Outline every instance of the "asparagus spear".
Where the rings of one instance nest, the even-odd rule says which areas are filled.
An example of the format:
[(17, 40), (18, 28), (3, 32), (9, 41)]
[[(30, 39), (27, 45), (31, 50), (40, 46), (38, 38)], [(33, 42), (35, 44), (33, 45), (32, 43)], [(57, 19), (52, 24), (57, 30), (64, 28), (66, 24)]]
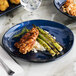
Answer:
[(24, 27), (20, 33), (15, 35), (14, 37), (18, 37), (23, 34), (25, 33), (25, 29)]
[[(41, 39), (38, 37), (37, 40), (42, 46), (44, 46), (44, 48), (46, 48), (46, 50), (48, 50), (51, 53), (52, 56), (55, 56), (55, 54), (57, 53), (57, 55), (59, 54), (56, 49), (53, 48), (53, 46), (50, 44), (44, 39), (44, 37), (42, 37), (42, 35), (39, 34), (40, 37), (41, 37)], [(26, 31), (26, 32), (29, 32), (29, 30), (26, 27), (25, 30), (23, 29), (22, 32), (20, 34), (15, 35), (14, 37), (18, 37), (19, 35), (22, 35)], [(48, 46), (47, 43), (50, 45)], [(52, 50), (51, 47), (54, 49)], [(43, 39), (42, 41), (41, 39)], [(45, 40), (43, 41), (43, 40)], [(49, 46), (51, 46), (49, 47)], [(45, 41), (45, 42), (44, 42)], [(54, 51), (53, 51), (54, 50)]]
[(55, 56), (56, 53), (51, 49), (52, 48), (48, 46), (43, 40), (38, 37), (37, 40), (42, 46), (44, 46), (45, 49), (50, 52), (52, 56)]
[[(39, 34), (38, 38), (43, 40), (44, 42), (48, 44), (47, 47), (49, 45), (57, 55), (61, 54), (55, 49), (56, 48), (52, 46), (46, 39), (46, 37), (45, 39), (43, 35), (39, 33)], [(26, 28), (26, 32), (29, 32), (28, 28), (27, 30)]]
[(59, 50), (57, 51), (62, 51), (63, 49), (61, 45), (57, 42), (56, 41), (52, 36), (52, 35), (49, 34), (42, 29), (34, 25), (32, 26), (36, 27), (39, 31), (39, 32), (45, 36), (50, 42), (51, 43)]
[(54, 52), (58, 55), (60, 54), (57, 50), (53, 45), (49, 43), (49, 39), (48, 41), (42, 34), (39, 34), (38, 38), (42, 39), (44, 41), (52, 48)]
[(25, 31), (27, 32), (31, 31), (29, 29), (25, 28)]

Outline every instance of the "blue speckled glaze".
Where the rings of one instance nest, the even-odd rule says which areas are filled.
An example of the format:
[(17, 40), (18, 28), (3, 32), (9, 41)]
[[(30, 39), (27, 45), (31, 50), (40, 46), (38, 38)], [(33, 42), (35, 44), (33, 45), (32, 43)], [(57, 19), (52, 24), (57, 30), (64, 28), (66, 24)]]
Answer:
[(21, 31), (25, 26), (29, 29), (33, 28), (32, 27), (32, 24), (36, 24), (34, 25), (38, 26), (43, 29), (46, 30), (51, 34), (56, 37), (56, 39), (64, 48), (63, 53), (66, 54), (71, 48), (73, 44), (73, 40), (74, 40), (73, 34), (70, 29), (63, 25), (52, 21), (44, 20), (33, 20), (29, 21), (26, 21), (16, 25), (17, 26), (15, 26), (11, 28), (4, 34), (2, 42), (3, 43), (3, 47), (5, 48), (8, 53), (16, 57), (28, 60), (28, 61), (37, 62), (46, 62), (56, 60), (56, 59), (61, 57), (62, 56), (64, 55), (60, 55), (58, 56), (52, 57), (48, 51), (42, 52), (40, 51), (37, 53), (32, 52), (32, 51), (28, 53), (25, 55), (24, 55), (20, 53), (19, 52), (17, 48), (15, 46), (14, 48), (14, 43), (18, 41), (20, 41), (18, 40), (22, 37), (21, 36), (17, 38), (14, 38), (13, 36)]
[(65, 0), (55, 0), (53, 1), (56, 8), (62, 13), (71, 18), (76, 18), (76, 16), (69, 15), (68, 13), (63, 12), (63, 9), (62, 11), (61, 6), (67, 1)]

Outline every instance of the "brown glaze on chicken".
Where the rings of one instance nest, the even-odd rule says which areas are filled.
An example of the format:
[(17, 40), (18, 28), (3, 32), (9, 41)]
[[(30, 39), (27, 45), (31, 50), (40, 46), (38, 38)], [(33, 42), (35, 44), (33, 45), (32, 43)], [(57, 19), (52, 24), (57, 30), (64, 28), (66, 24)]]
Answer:
[(19, 52), (25, 54), (28, 52), (30, 52), (32, 49), (39, 34), (39, 33), (38, 29), (34, 28), (32, 28), (32, 30), (24, 35), (20, 40), (20, 41), (15, 43), (15, 45), (14, 43), (15, 47), (19, 48)]

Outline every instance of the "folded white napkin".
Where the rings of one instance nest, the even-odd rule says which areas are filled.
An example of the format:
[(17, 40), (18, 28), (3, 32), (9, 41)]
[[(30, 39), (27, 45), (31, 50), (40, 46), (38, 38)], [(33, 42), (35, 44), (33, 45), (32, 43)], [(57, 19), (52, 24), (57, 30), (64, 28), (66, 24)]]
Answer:
[[(22, 68), (21, 69), (20, 65), (17, 64), (7, 53), (0, 45), (0, 57), (10, 69), (14, 71), (16, 73), (12, 76), (24, 76), (24, 72)], [(5, 70), (2, 66), (0, 62), (0, 76), (8, 76), (8, 75)]]

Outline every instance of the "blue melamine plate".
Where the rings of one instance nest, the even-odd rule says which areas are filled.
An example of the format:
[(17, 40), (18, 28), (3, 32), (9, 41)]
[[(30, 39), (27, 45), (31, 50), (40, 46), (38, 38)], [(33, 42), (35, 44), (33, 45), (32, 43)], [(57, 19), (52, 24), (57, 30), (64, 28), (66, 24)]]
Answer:
[(67, 1), (65, 0), (55, 0), (53, 1), (56, 8), (62, 13), (71, 18), (76, 18), (76, 16), (69, 15), (68, 13), (63, 12), (62, 8), (61, 8), (64, 3)]
[[(29, 21), (26, 21), (18, 24), (11, 28), (4, 34), (2, 42), (3, 43), (3, 47), (5, 48), (7, 52), (15, 57), (21, 58), (25, 60), (25, 59), (29, 61), (36, 62), (46, 62), (56, 60), (56, 59), (61, 57), (68, 52), (69, 52), (72, 47), (74, 39), (73, 33), (72, 33), (70, 29), (63, 25), (52, 21), (44, 20), (33, 20)], [(47, 31), (51, 34), (56, 37), (56, 39), (64, 48), (63, 53), (65, 54), (62, 55), (57, 56), (53, 57), (52, 57), (48, 51), (42, 52), (40, 51), (37, 53), (32, 52), (32, 51), (28, 53), (25, 55), (24, 55), (20, 53), (19, 52), (18, 50), (14, 45), (15, 42), (20, 41), (18, 40), (22, 37), (21, 36), (17, 38), (14, 38), (13, 36), (20, 32), (25, 26), (29, 29), (31, 29), (33, 27), (32, 24), (36, 24), (34, 25), (38, 26), (43, 29)]]

